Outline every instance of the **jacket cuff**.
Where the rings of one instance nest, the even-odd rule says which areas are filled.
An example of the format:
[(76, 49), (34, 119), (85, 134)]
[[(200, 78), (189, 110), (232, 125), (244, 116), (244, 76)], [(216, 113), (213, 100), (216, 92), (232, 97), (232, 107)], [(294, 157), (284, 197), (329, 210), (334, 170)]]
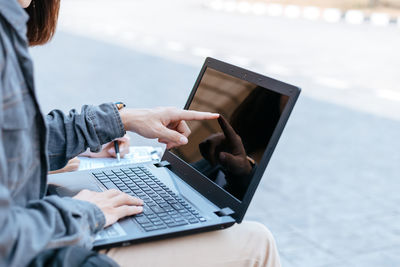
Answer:
[[(111, 103), (107, 103), (97, 106), (90, 106), (88, 110), (88, 118), (93, 124), (96, 133), (98, 137), (101, 144), (107, 143), (117, 138), (124, 136), (126, 132), (123, 125), (119, 112), (115, 104)], [(97, 152), (96, 150), (91, 152)]]
[(73, 214), (77, 217), (82, 217), (87, 222), (87, 226), (83, 221), (82, 226), (88, 230), (91, 236), (102, 230), (104, 227), (106, 222), (104, 214), (95, 204), (89, 202), (76, 199), (73, 199), (69, 197), (63, 197), (64, 201), (70, 202), (74, 209)]

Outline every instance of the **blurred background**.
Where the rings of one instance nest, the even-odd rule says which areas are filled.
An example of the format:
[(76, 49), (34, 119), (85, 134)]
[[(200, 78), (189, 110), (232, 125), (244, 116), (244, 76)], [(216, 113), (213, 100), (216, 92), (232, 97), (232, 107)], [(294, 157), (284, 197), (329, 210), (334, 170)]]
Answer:
[[(283, 266), (400, 266), (400, 4), (400, 0), (285, 0), (278, 1), (254, 0), (245, 1), (163, 0), (62, 0), (58, 31), (51, 44), (31, 49), (35, 64), (37, 92), (44, 113), (56, 108), (66, 111), (87, 104), (122, 101), (131, 107), (183, 106), (206, 57), (211, 56), (301, 87), (303, 91), (277, 147), (249, 209), (246, 219), (262, 222), (270, 229), (276, 238)], [(155, 144), (133, 135), (132, 145)]]

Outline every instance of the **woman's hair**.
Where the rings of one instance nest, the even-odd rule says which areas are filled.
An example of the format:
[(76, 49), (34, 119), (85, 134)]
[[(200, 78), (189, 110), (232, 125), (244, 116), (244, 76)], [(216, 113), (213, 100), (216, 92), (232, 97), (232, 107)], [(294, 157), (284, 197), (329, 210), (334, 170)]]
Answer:
[(27, 26), (27, 36), (30, 46), (46, 44), (54, 35), (57, 23), (59, 11), (60, 4), (60, 0), (33, 0), (31, 4), (25, 9), (29, 16), (30, 17)]

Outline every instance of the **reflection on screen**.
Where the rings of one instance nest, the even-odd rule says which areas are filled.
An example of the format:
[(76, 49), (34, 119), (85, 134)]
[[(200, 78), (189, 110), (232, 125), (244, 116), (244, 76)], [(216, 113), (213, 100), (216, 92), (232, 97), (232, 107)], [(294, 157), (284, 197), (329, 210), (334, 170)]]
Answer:
[(203, 76), (189, 108), (191, 110), (215, 112), (222, 114), (218, 120), (204, 121), (190, 121), (188, 124), (192, 132), (189, 138), (189, 144), (172, 149), (173, 152), (211, 180), (240, 200), (242, 200), (259, 162), (278, 122), (282, 111), (287, 102), (288, 97), (262, 87), (215, 70), (208, 67)]

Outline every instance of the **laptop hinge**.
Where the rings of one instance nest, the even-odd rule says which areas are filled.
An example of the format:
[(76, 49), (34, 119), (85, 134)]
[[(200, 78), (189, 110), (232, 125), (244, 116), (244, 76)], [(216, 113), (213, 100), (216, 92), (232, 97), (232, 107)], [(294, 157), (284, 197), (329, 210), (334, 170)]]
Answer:
[(230, 215), (234, 214), (234, 211), (228, 207), (221, 209), (219, 211), (213, 212), (220, 217), (226, 216), (230, 216)]
[(154, 165), (159, 168), (160, 167), (165, 167), (169, 168), (171, 166), (170, 162), (166, 161), (163, 161), (159, 162), (154, 164)]

